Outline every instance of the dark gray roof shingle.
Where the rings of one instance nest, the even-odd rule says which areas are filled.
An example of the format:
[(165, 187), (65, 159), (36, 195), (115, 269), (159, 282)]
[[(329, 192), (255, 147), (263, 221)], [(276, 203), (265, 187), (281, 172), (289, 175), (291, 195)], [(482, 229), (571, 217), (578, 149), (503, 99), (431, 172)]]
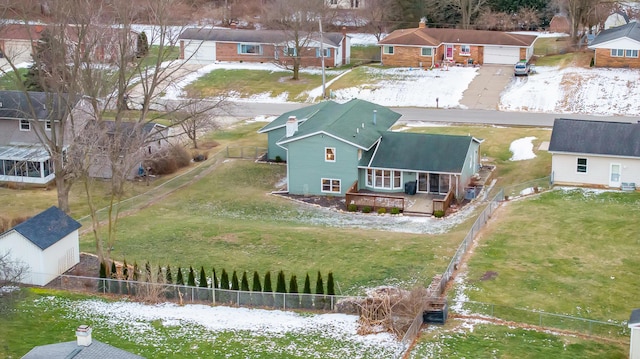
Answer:
[[(222, 29), (200, 28), (188, 28), (183, 31), (178, 39), (189, 40), (214, 41), (221, 42), (260, 43), (263, 44), (280, 44), (292, 39), (284, 31), (276, 30), (258, 30), (236, 29)], [(338, 47), (345, 35), (339, 33), (330, 32), (328, 33), (323, 33), (323, 39), (325, 44), (335, 47)], [(311, 38), (319, 42), (319, 36), (313, 34)]]
[(58, 121), (62, 119), (67, 114), (67, 97), (52, 93), (40, 92), (28, 92), (28, 95), (21, 91), (0, 91), (0, 118), (19, 119), (34, 119), (34, 113), (37, 119), (44, 119)]
[(19, 224), (10, 230), (14, 230), (19, 233), (37, 246), (43, 250), (47, 248), (74, 231), (81, 227), (81, 224), (66, 214), (57, 207), (53, 206), (48, 209), (29, 219), (24, 222)]
[(558, 118), (554, 122), (549, 148), (549, 152), (561, 152), (633, 157), (640, 157), (640, 124), (636, 123), (598, 121), (569, 119)]
[[(21, 359), (64, 359), (68, 358), (79, 359), (105, 359), (109, 358), (128, 359), (139, 359), (144, 357), (137, 355), (101, 342), (94, 339), (90, 346), (78, 346), (77, 342), (73, 341), (47, 345), (39, 346), (35, 347), (25, 355)], [(71, 356), (72, 353), (77, 353), (73, 356)]]
[(460, 173), (465, 162), (469, 147), (474, 139), (470, 136), (463, 136), (398, 132), (385, 132), (375, 151), (368, 151), (367, 156), (363, 156), (359, 163), (359, 167), (369, 167), (387, 169), (449, 173)]
[(626, 37), (633, 40), (640, 42), (640, 24), (634, 21), (624, 25), (611, 28), (600, 32), (591, 43), (588, 47), (596, 47), (601, 44), (610, 41)]

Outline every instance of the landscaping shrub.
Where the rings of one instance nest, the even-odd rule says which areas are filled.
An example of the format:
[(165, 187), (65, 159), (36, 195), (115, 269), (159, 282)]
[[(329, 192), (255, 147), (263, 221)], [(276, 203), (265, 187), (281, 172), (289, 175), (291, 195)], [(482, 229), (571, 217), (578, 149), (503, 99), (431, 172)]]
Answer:
[(184, 281), (182, 272), (180, 267), (178, 267), (177, 277), (176, 282), (177, 285), (184, 285)]
[(112, 279), (110, 282), (110, 292), (113, 293), (119, 293), (119, 282), (116, 281), (117, 277), (117, 268), (114, 260), (111, 263), (110, 276), (111, 280)]
[(398, 215), (400, 213), (400, 209), (396, 207), (393, 207), (391, 210), (391, 214), (394, 215)]
[(220, 289), (224, 289), (226, 290), (230, 289), (229, 282), (230, 284), (229, 280), (228, 275), (225, 269), (223, 269), (221, 274), (220, 285)]
[(200, 153), (201, 152), (197, 152), (193, 154), (192, 158), (194, 162), (199, 162), (204, 161), (208, 159), (208, 152)]
[(310, 282), (310, 278), (308, 273), (307, 272), (305, 279), (303, 290), (303, 294), (304, 294), (301, 299), (301, 307), (307, 309), (312, 309), (313, 305), (311, 293)]
[(249, 291), (249, 285), (246, 271), (244, 271), (242, 276), (240, 290), (243, 291)]
[(271, 276), (270, 271), (267, 271), (264, 280), (263, 293), (265, 293), (263, 296), (263, 305), (273, 307), (274, 305), (274, 297), (272, 293), (273, 291), (271, 280)]
[(286, 308), (299, 308), (300, 306), (300, 299), (298, 293), (298, 288), (297, 279), (296, 275), (291, 275), (290, 279), (289, 288), (289, 293), (291, 293), (286, 296)]
[(143, 164), (146, 168), (150, 168), (150, 172), (154, 174), (161, 175), (174, 173), (180, 168), (188, 166), (190, 164), (191, 158), (188, 152), (182, 146), (172, 146), (156, 153), (155, 158), (148, 160)]
[(238, 290), (240, 289), (239, 282), (237, 274), (238, 273), (234, 270), (232, 275), (231, 284), (231, 290)]
[[(129, 276), (128, 265), (125, 258), (123, 262), (122, 275), (122, 279), (127, 280), (129, 280)], [(129, 284), (130, 283), (126, 282), (122, 284), (122, 294), (126, 294), (125, 295), (129, 294)]]
[(99, 274), (99, 278), (101, 278), (98, 282), (98, 291), (102, 293), (106, 292), (106, 280), (103, 280), (107, 278), (106, 270), (106, 266), (103, 261), (100, 263)]
[(371, 208), (370, 206), (365, 206), (362, 208), (362, 212), (365, 213), (370, 213), (372, 209)]
[(196, 285), (195, 280), (195, 274), (193, 268), (190, 266), (188, 277), (187, 285), (193, 287), (197, 286)]
[(276, 156), (275, 158), (275, 162), (283, 162), (282, 158), (280, 156)]
[(206, 288), (208, 287), (207, 279), (206, 276), (205, 271), (203, 266), (201, 266), (200, 274), (199, 279), (199, 287)]
[(314, 306), (315, 308), (320, 310), (324, 309), (324, 304), (325, 306), (326, 299), (324, 296), (325, 292), (324, 291), (324, 286), (322, 276), (319, 270), (318, 272), (316, 284), (316, 289), (315, 293), (317, 294), (314, 298)]
[(274, 306), (277, 308), (282, 308), (284, 304), (284, 295), (286, 292), (285, 276), (282, 270), (277, 274), (276, 292), (274, 300)]
[(444, 217), (445, 213), (445, 211), (441, 210), (437, 210), (433, 212), (433, 214), (436, 218), (440, 218)]
[(173, 280), (171, 270), (170, 265), (168, 265), (166, 271), (165, 275), (166, 281), (166, 283), (171, 284), (173, 284)]
[(594, 67), (595, 63), (595, 62), (594, 58), (591, 58), (590, 63), (590, 67)]
[(347, 210), (350, 212), (356, 212), (358, 208), (356, 204), (355, 204), (352, 203), (347, 206)]
[(251, 304), (254, 306), (261, 306), (263, 303), (262, 296), (263, 298), (262, 287), (260, 281), (260, 277), (257, 271), (254, 271), (253, 277), (251, 299)]
[(386, 208), (379, 208), (377, 211), (378, 214), (385, 214), (386, 212)]

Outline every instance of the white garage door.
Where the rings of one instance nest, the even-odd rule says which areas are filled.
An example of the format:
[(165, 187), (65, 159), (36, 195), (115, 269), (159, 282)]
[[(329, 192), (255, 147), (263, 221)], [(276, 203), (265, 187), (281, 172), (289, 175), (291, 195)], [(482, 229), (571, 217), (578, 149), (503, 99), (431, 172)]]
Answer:
[(184, 40), (184, 59), (189, 62), (194, 63), (204, 64), (208, 64), (216, 61), (216, 51), (215, 42), (207, 41)]
[(485, 46), (484, 51), (484, 64), (513, 64), (517, 63), (520, 59), (519, 53), (520, 49), (516, 47)]

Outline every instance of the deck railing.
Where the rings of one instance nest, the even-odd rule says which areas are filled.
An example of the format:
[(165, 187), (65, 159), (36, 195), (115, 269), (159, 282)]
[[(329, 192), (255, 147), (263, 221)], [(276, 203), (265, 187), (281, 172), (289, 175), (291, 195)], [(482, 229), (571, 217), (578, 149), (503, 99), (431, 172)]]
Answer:
[(388, 210), (395, 208), (402, 210), (404, 210), (405, 202), (404, 198), (400, 196), (387, 195), (374, 193), (357, 193), (357, 180), (347, 191), (345, 194), (346, 204), (348, 208), (350, 204), (355, 204), (360, 209), (364, 207), (370, 207), (371, 210), (375, 211), (380, 208), (384, 208)]
[(433, 211), (441, 211), (445, 212), (449, 208), (450, 204), (454, 197), (454, 195), (453, 191), (449, 191), (445, 197), (444, 199), (433, 199)]

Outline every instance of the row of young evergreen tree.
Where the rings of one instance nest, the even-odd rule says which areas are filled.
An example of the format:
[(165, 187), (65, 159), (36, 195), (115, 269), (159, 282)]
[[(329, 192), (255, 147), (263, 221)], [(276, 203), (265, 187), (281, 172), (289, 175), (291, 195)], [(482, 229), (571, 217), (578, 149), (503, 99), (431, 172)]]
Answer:
[[(189, 267), (186, 281), (181, 267), (177, 268), (175, 280), (170, 265), (165, 268), (159, 267), (154, 277), (151, 266), (147, 261), (144, 271), (140, 271), (136, 262), (130, 272), (125, 259), (122, 267), (122, 271), (118, 272), (115, 262), (111, 263), (109, 276), (107, 272), (108, 265), (101, 263), (99, 277), (102, 278), (163, 283), (205, 288), (259, 292), (274, 292), (270, 271), (266, 271), (263, 282), (258, 272), (254, 270), (252, 283), (250, 287), (247, 272), (243, 272), (241, 280), (234, 269), (230, 280), (227, 270), (222, 269), (219, 281), (214, 267), (211, 278), (207, 276), (203, 265), (197, 278), (193, 267)], [(321, 272), (318, 270), (315, 286), (315, 291), (311, 292), (311, 283), (309, 273), (306, 274), (302, 291), (299, 291), (297, 276), (295, 274), (291, 275), (287, 286), (284, 272), (282, 270), (277, 273), (275, 291), (277, 293), (335, 295), (334, 279), (332, 272), (328, 272), (326, 292)]]

